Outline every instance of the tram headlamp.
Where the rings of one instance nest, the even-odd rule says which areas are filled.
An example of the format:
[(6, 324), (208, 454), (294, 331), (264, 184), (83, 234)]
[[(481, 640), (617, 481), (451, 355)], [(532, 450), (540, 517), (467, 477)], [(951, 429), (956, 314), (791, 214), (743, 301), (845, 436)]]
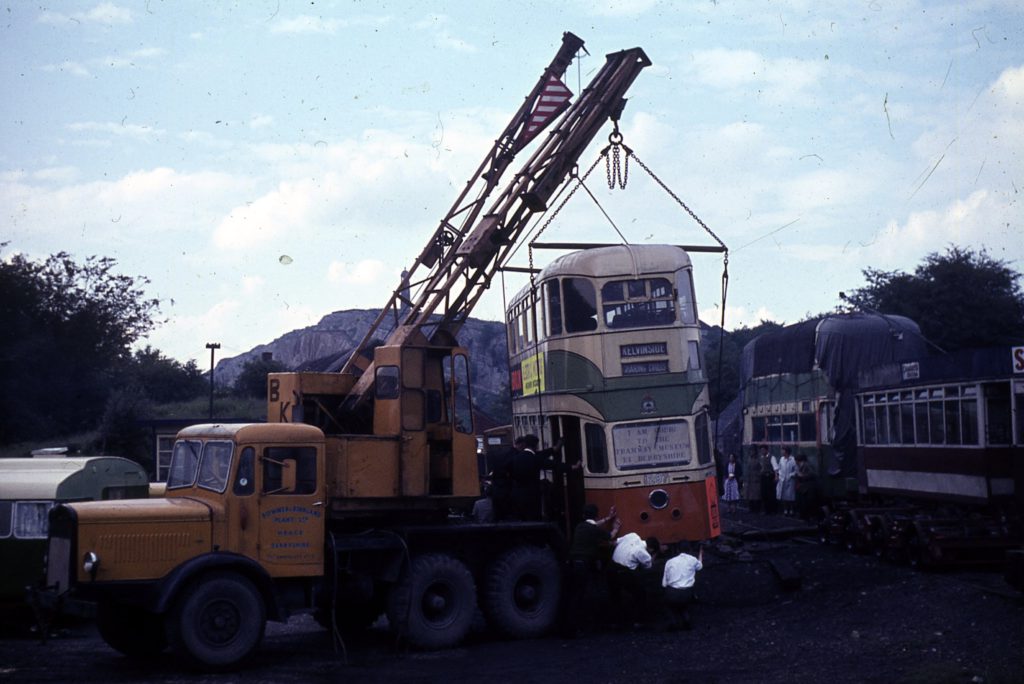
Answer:
[(95, 576), (95, 574), (99, 564), (99, 557), (95, 552), (89, 551), (84, 555), (82, 565), (83, 570), (91, 576)]
[(666, 508), (669, 503), (669, 495), (665, 490), (659, 489), (655, 489), (649, 495), (649, 502), (652, 508), (659, 510)]

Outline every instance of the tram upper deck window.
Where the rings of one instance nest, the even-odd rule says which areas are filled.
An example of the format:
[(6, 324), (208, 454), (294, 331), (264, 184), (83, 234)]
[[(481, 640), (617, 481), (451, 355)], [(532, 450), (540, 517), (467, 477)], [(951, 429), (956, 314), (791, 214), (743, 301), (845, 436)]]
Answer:
[(676, 273), (676, 291), (678, 304), (680, 315), (680, 319), (683, 324), (697, 324), (697, 311), (691, 272), (688, 270), (683, 270)]
[(602, 301), (605, 326), (611, 329), (633, 328), (672, 324), (675, 320), (675, 307), (671, 282), (664, 278), (613, 281), (606, 283), (602, 288)]
[(597, 329), (597, 317), (596, 294), (592, 281), (579, 278), (564, 278), (562, 282), (564, 299), (564, 322), (566, 332), (589, 332)]
[(561, 295), (558, 280), (550, 280), (544, 284), (544, 289), (547, 303), (548, 319), (547, 335), (560, 335), (562, 332), (562, 316)]

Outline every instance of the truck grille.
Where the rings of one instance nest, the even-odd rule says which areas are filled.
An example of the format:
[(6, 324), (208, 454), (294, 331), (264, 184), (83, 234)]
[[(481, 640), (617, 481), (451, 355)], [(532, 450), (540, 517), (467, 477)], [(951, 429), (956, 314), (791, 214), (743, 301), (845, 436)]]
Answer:
[(73, 557), (74, 552), (75, 516), (72, 510), (64, 506), (59, 505), (51, 510), (50, 515), (49, 538), (46, 565), (46, 586), (54, 590), (59, 594), (68, 591), (71, 587), (74, 576)]
[(71, 550), (71, 540), (65, 537), (51, 537), (49, 541), (46, 580), (47, 586), (55, 589), (59, 594), (68, 590), (71, 576), (70, 560)]

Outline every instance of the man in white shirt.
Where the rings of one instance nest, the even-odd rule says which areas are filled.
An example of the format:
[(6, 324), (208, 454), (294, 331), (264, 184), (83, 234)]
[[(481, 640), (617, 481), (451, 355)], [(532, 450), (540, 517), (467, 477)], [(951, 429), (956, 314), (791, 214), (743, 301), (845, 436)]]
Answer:
[(617, 540), (612, 556), (613, 562), (629, 570), (635, 570), (639, 567), (650, 568), (652, 563), (652, 557), (648, 551), (646, 542), (636, 533), (628, 533)]
[(666, 562), (662, 582), (665, 592), (665, 599), (672, 620), (671, 629), (690, 629), (691, 625), (688, 611), (688, 606), (693, 600), (694, 595), (693, 590), (696, 573), (702, 569), (703, 548), (696, 557), (684, 552), (677, 555)]

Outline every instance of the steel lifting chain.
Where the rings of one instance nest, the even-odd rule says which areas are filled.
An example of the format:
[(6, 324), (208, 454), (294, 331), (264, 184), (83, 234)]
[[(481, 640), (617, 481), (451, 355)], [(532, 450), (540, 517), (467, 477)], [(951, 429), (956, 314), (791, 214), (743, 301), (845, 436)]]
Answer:
[[(615, 189), (616, 185), (620, 189), (625, 189), (628, 181), (629, 164), (629, 158), (632, 154), (632, 150), (627, 146), (623, 144), (623, 137), (618, 128), (618, 122), (615, 122), (615, 128), (609, 136), (609, 144), (601, 153), (606, 159), (606, 176), (609, 189)], [(625, 150), (625, 163), (621, 163), (622, 151)], [(610, 149), (611, 155), (607, 155)]]

